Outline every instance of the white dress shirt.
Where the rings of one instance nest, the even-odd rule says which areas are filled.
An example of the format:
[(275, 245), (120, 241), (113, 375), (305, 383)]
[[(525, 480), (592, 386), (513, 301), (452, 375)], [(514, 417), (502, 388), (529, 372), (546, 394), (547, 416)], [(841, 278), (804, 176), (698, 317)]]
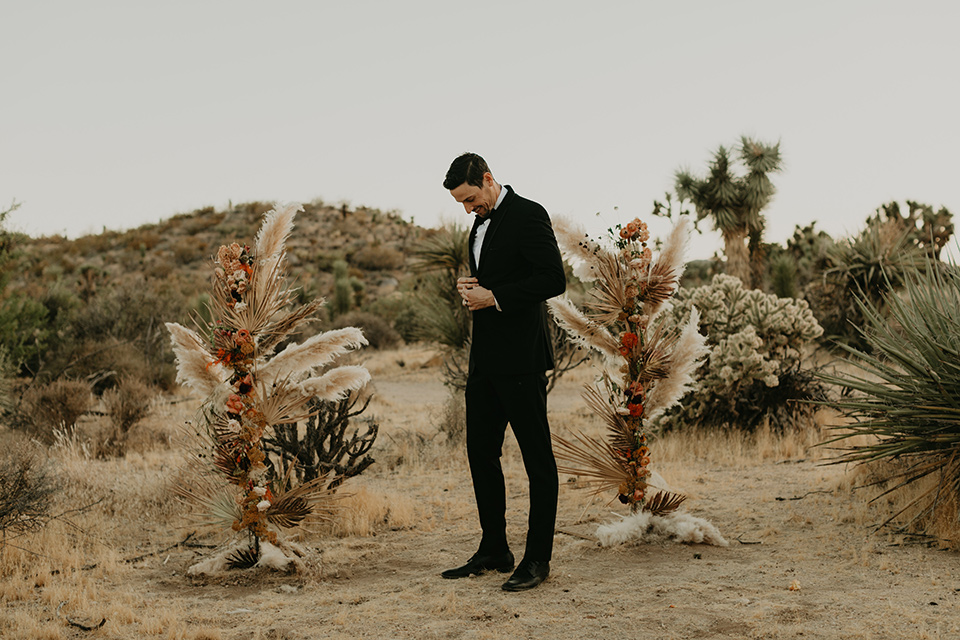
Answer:
[[(479, 265), (482, 245), (485, 235), (490, 224), (490, 213), (487, 218), (477, 229), (474, 240), (473, 248), (473, 252), (476, 264)], [(497, 209), (505, 198), (507, 192), (505, 187), (501, 186), (500, 193), (494, 206), (493, 210)]]

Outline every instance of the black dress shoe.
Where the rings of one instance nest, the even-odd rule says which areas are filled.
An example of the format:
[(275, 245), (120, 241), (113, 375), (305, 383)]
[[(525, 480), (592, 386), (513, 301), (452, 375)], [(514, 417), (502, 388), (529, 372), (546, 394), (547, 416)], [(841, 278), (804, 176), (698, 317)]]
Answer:
[(482, 555), (478, 553), (471, 557), (466, 564), (460, 567), (444, 571), (440, 574), (443, 578), (452, 579), (467, 577), (471, 575), (479, 575), (489, 570), (495, 570), (502, 573), (510, 572), (513, 569), (515, 560), (512, 552), (508, 551), (506, 553), (497, 555)]
[(549, 562), (541, 561), (529, 561), (525, 559), (521, 561), (516, 570), (508, 580), (502, 585), (502, 589), (506, 591), (519, 591), (531, 589), (537, 586), (546, 579), (549, 574)]

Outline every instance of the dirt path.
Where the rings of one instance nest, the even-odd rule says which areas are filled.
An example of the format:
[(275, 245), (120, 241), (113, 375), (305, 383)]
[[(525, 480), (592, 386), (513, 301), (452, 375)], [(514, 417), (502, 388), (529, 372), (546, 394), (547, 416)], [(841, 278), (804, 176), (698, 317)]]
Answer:
[[(667, 543), (601, 548), (595, 542), (559, 532), (550, 580), (530, 593), (505, 593), (498, 588), (506, 576), (495, 574), (454, 581), (440, 579), (439, 571), (462, 563), (473, 551), (477, 540), (471, 491), (460, 453), (451, 452), (452, 463), (435, 468), (423, 463), (417, 471), (380, 469), (356, 481), (370, 490), (410, 498), (416, 506), (416, 522), (406, 530), (379, 530), (375, 536), (313, 539), (310, 571), (296, 576), (241, 574), (224, 579), (188, 579), (182, 574), (197, 554), (185, 552), (145, 562), (137, 586), (147, 600), (177, 599), (193, 623), (220, 629), (224, 638), (559, 638), (960, 638), (960, 555), (921, 546), (892, 546), (890, 537), (869, 534), (868, 524), (877, 516), (846, 490), (836, 490), (845, 471), (800, 458), (720, 465), (704, 460), (676, 460), (660, 469), (666, 479), (690, 495), (688, 510), (718, 525), (730, 547)], [(434, 376), (413, 372), (377, 383), (383, 406), (424, 419), (446, 395)], [(564, 483), (560, 500), (559, 527), (589, 536), (616, 511)], [(514, 549), (522, 549), (525, 518), (525, 482), (515, 443), (508, 442), (504, 463), (508, 479), (508, 526)], [(585, 414), (575, 411), (578, 381), (572, 380), (556, 392), (570, 405), (555, 415), (557, 424), (579, 424)]]

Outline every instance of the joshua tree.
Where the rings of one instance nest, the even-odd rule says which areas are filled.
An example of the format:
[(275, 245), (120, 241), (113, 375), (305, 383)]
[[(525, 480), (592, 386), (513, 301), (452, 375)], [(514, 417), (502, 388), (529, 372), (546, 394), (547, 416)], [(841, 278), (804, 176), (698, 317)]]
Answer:
[(744, 136), (735, 151), (747, 172), (742, 175), (735, 174), (730, 150), (723, 146), (718, 147), (705, 178), (696, 177), (687, 170), (677, 171), (675, 181), (675, 188), (680, 199), (689, 199), (695, 206), (698, 221), (709, 216), (715, 227), (723, 236), (727, 261), (727, 273), (737, 277), (748, 287), (757, 287), (761, 285), (763, 266), (762, 235), (765, 227), (765, 219), (761, 212), (768, 204), (776, 190), (768, 175), (781, 169), (779, 143), (769, 145)]

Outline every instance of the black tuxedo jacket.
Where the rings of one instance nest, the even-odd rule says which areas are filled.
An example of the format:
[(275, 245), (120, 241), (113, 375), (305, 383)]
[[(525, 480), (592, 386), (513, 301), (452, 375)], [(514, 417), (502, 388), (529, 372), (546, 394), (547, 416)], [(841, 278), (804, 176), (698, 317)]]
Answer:
[(479, 264), (475, 264), (473, 248), (476, 225), (470, 236), (470, 260), (471, 274), (478, 279), (480, 285), (492, 291), (501, 309), (490, 307), (473, 312), (473, 329), (469, 368), (471, 374), (478, 372), (485, 375), (541, 373), (554, 367), (545, 301), (564, 292), (566, 283), (562, 259), (548, 214), (541, 205), (517, 195), (510, 186), (504, 186), (508, 193), (498, 208), (493, 211), (482, 244)]

